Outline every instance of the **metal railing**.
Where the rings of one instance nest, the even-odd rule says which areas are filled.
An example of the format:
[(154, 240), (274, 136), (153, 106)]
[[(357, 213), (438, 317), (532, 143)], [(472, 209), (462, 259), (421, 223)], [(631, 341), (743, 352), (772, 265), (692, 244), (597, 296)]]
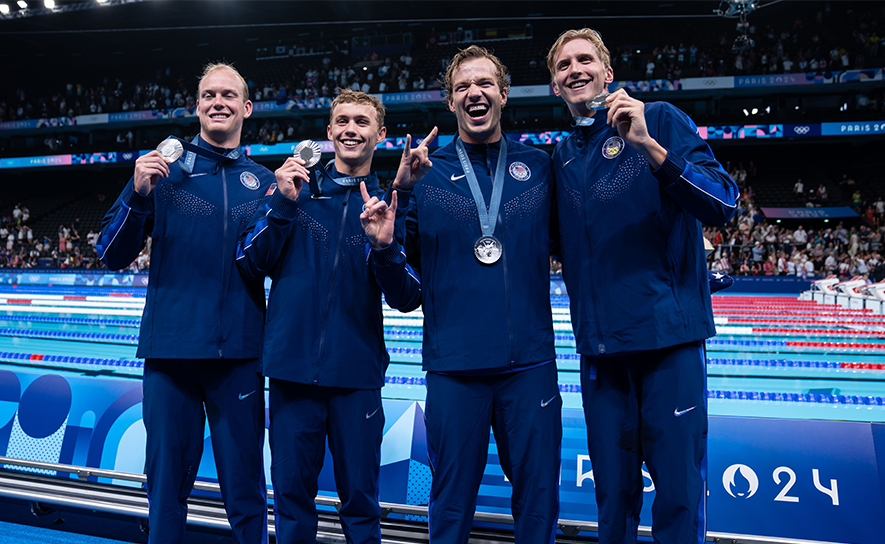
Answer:
[[(148, 499), (143, 489), (124, 486), (100, 485), (86, 485), (91, 477), (145, 483), (146, 475), (95, 468), (19, 459), (0, 456), (0, 496), (23, 500), (144, 518), (148, 518)], [(187, 523), (198, 526), (230, 530), (223, 505), (203, 502), (192, 498), (189, 502)], [(715, 532), (707, 532), (706, 541), (721, 544), (834, 544), (820, 541)], [(416, 532), (414, 527), (394, 529), (390, 523), (382, 523), (383, 542), (389, 544), (414, 542), (418, 533), (419, 540), (428, 541), (426, 525)], [(428, 507), (381, 502), (382, 519), (395, 524), (396, 520), (390, 518), (391, 514), (428, 517)], [(574, 520), (559, 520), (558, 527), (566, 538), (598, 533), (598, 523)], [(339, 542), (343, 533), (339, 525), (321, 521), (318, 542)], [(475, 512), (473, 521), (503, 525), (513, 525), (512, 515)], [(43, 476), (6, 467), (6, 465), (46, 471), (74, 474), (78, 480)], [(336, 497), (317, 496), (315, 500), (318, 505), (340, 509), (341, 501)], [(194, 490), (220, 494), (219, 484), (196, 481)], [(651, 526), (639, 526), (639, 536), (651, 537)], [(404, 540), (388, 537), (388, 533), (398, 534), (408, 532), (410, 536)], [(275, 535), (274, 518), (269, 516), (268, 533)], [(273, 490), (268, 490), (267, 499), (273, 501)], [(494, 542), (494, 537), (480, 540)], [(472, 536), (471, 542), (480, 542)]]

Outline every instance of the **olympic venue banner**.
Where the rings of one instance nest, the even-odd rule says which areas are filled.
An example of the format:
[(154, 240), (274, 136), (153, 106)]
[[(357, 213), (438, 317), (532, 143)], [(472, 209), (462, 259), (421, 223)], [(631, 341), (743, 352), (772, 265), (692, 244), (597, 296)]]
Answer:
[[(732, 140), (831, 136), (859, 136), (885, 134), (885, 120), (880, 121), (811, 123), (800, 125), (738, 125), (698, 126), (698, 133), (704, 140)], [(94, 165), (131, 162), (152, 150), (91, 153), (44, 156), (0, 158), (0, 170), (41, 167)], [(570, 131), (546, 131), (529, 133), (510, 133), (510, 137), (529, 145), (554, 145), (567, 136)], [(292, 154), (297, 142), (266, 145), (259, 144), (244, 146), (245, 153), (251, 157), (284, 157)], [(380, 151), (403, 150), (406, 136), (390, 136), (375, 147)], [(446, 145), (454, 140), (454, 134), (443, 134), (427, 145), (432, 149)], [(319, 140), (319, 144), (323, 153), (333, 153), (332, 141)], [(423, 139), (417, 137), (411, 141), (413, 146), (419, 145)]]
[[(709, 417), (707, 530), (713, 532), (819, 541), (871, 544), (880, 542), (885, 530), (885, 425), (873, 423), (731, 417)], [(0, 367), (0, 454), (10, 457), (143, 474), (145, 435), (142, 419), (142, 391), (139, 379), (91, 376), (4, 365)], [(383, 408), (386, 419), (381, 454), (381, 501), (401, 504), (426, 505), (432, 476), (428, 465), (422, 401), (384, 399)], [(597, 521), (593, 470), (588, 456), (583, 412), (567, 408), (564, 412), (560, 493), (560, 520)], [(476, 510), (493, 513), (509, 513), (510, 487), (499, 464), (493, 435)], [(204, 454), (197, 477), (215, 482), (216, 471), (208, 428), (204, 434)], [(655, 486), (646, 470), (641, 525), (650, 525)], [(331, 460), (328, 450), (319, 484), (321, 495), (336, 495)], [(106, 483), (135, 487), (134, 482), (100, 480)], [(270, 450), (265, 443), (265, 471), (269, 471)], [(43, 473), (60, 478), (77, 478), (74, 474)], [(39, 472), (6, 464), (5, 469)]]
[[(689, 78), (673, 80), (614, 81), (609, 86), (610, 93), (622, 87), (632, 93), (639, 92), (722, 89), (830, 84), (881, 81), (885, 76), (885, 68), (874, 68), (857, 70), (738, 76)], [(90, 114), (73, 117), (61, 117), (0, 122), (0, 132), (22, 130), (143, 121), (192, 117), (196, 115), (193, 107), (172, 108), (102, 114)], [(276, 101), (253, 102), (253, 112), (285, 111), (330, 108), (332, 100), (329, 96)], [(385, 93), (375, 95), (386, 105), (406, 103), (439, 102), (445, 98), (441, 90), (424, 90), (422, 91)], [(529, 86), (512, 86), (509, 99), (516, 99), (553, 95), (552, 87), (548, 85), (533, 85)]]

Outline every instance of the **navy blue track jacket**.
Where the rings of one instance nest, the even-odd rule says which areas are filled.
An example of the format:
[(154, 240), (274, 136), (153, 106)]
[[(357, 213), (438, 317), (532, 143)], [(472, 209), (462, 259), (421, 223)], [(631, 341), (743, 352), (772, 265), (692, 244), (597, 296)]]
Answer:
[[(550, 221), (554, 186), (549, 154), (508, 138), (508, 152), (502, 199), (494, 235), (503, 245), (503, 257), (492, 265), (481, 264), (474, 256), (474, 244), (482, 234), (475, 202), (457, 156), (454, 141), (432, 153), (433, 166), (421, 182), (410, 191), (400, 192), (400, 205), (410, 199), (405, 225), (405, 245), (410, 264), (421, 273), (424, 314), (423, 369), (436, 372), (469, 372), (490, 374), (525, 369), (555, 359), (553, 327), (549, 295)], [(492, 188), (492, 178), (497, 165), (499, 145), (472, 145), (464, 143), (488, 206)]]
[(738, 197), (738, 187), (716, 160), (689, 117), (666, 102), (645, 104), (646, 122), (650, 136), (669, 152), (666, 161), (653, 173), (647, 160), (618, 136), (617, 129), (606, 125), (604, 115), (596, 114), (596, 121), (588, 127), (579, 127), (556, 146), (553, 156), (559, 212), (563, 273), (570, 299), (571, 315), (579, 353), (590, 356), (611, 355), (656, 349), (711, 337), (715, 334), (701, 223), (724, 224), (735, 214)]
[[(148, 197), (136, 193), (131, 179), (103, 220), (97, 248), (99, 256), (111, 270), (125, 268), (136, 258), (143, 245), (145, 220), (153, 216), (154, 222), (149, 281), (137, 353), (141, 358), (258, 358), (264, 319), (264, 289), (261, 281), (243, 279), (236, 266), (234, 257), (239, 233), (247, 224), (274, 178), (271, 172), (235, 149), (236, 160), (218, 162), (197, 155), (190, 175), (181, 169), (181, 160), (170, 164), (170, 176), (161, 179)], [(215, 148), (199, 138), (198, 146), (222, 153), (226, 150)]]
[[(237, 262), (244, 274), (257, 280), (269, 275), (272, 280), (262, 358), (264, 374), (269, 377), (305, 384), (356, 389), (382, 388), (389, 357), (384, 343), (381, 298), (383, 283), (389, 306), (396, 308), (408, 305), (413, 309), (420, 298), (420, 282), (406, 265), (406, 258), (398, 241), (380, 250), (370, 249), (359, 218), (363, 203), (359, 186), (343, 186), (326, 179), (322, 193), (330, 199), (312, 199), (306, 184), (296, 201), (288, 200), (278, 189), (266, 197), (240, 238)], [(373, 174), (366, 187), (371, 195), (383, 197), (376, 178)], [(329, 174), (338, 176), (333, 168)]]

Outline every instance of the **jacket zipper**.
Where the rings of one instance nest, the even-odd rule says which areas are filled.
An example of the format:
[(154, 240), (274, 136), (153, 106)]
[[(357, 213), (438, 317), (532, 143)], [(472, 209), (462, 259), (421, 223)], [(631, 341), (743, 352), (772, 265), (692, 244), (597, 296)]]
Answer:
[(223, 358), (223, 350), (222, 350), (224, 331), (223, 321), (224, 317), (223, 304), (225, 297), (224, 289), (225, 283), (224, 279), (227, 269), (226, 263), (228, 262), (226, 252), (228, 237), (228, 210), (229, 206), (228, 189), (226, 178), (226, 169), (222, 164), (221, 169), (223, 189), (223, 230), (222, 265), (221, 274), (222, 284), (221, 286), (222, 292), (219, 298), (219, 321), (220, 329), (219, 333), (218, 350), (219, 358)]
[[(598, 343), (598, 355), (605, 355), (605, 344), (602, 331), (600, 324), (602, 320), (597, 293), (597, 289), (590, 289), (593, 306)], [(591, 140), (590, 135), (587, 135), (587, 145), (588, 147), (586, 155), (583, 180), (579, 180), (582, 193), (582, 201), (586, 203), (587, 185), (586, 181), (589, 179), (589, 172), (590, 156), (593, 152), (590, 148)], [(595, 276), (594, 263), (593, 258), (588, 258), (588, 264), (590, 280), (591, 285)], [(591, 238), (589, 230), (589, 211), (585, 207), (584, 212), (586, 216), (585, 231), (588, 237), (588, 243)]]
[(314, 377), (312, 381), (313, 385), (318, 385), (319, 370), (324, 354), (324, 344), (328, 318), (330, 313), (333, 293), (333, 288), (338, 267), (342, 241), (345, 228), (349, 199), (352, 191), (352, 187), (347, 190), (343, 206), (344, 209), (342, 215), (335, 252), (332, 271), (330, 276), (328, 293), (321, 322), (322, 326), (320, 334), (317, 359)]
[[(505, 294), (508, 329), (510, 345), (510, 353), (508, 359), (508, 368), (512, 368), (516, 366), (515, 356), (514, 356), (516, 349), (513, 330), (509, 292), (509, 280), (507, 264), (506, 253), (502, 251), (502, 263), (504, 279)], [(490, 148), (486, 148), (486, 168), (490, 179), (494, 188), (494, 175), (498, 172), (493, 172), (492, 167), (493, 162)], [(495, 220), (497, 224), (502, 224), (502, 230), (499, 236), (503, 247), (503, 222), (499, 213)], [(497, 169), (497, 160), (494, 160), (495, 166)]]
[[(515, 356), (516, 348), (514, 336), (514, 332), (512, 323), (511, 308), (509, 292), (509, 277), (507, 265), (507, 257), (506, 252), (502, 252), (502, 261), (504, 281), (506, 308), (510, 346), (510, 350), (508, 368), (512, 368), (516, 366)], [(502, 234), (501, 241), (503, 247), (503, 231)]]

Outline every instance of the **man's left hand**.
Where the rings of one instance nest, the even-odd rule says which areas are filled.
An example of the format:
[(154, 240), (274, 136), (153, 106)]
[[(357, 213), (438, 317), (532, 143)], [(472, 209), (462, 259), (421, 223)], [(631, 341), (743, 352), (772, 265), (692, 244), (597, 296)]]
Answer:
[(360, 215), (361, 224), (373, 248), (382, 248), (390, 245), (393, 240), (394, 227), (397, 205), (397, 191), (392, 191), (391, 202), (389, 206), (384, 200), (369, 195), (365, 183), (361, 182), (360, 189), (364, 203), (363, 211)]
[(667, 150), (660, 146), (656, 140), (649, 135), (644, 114), (644, 103), (629, 96), (623, 88), (611, 94), (607, 99), (608, 106), (606, 123), (617, 128), (620, 137), (624, 139), (626, 143), (641, 153), (649, 162), (653, 169), (658, 168), (666, 160)]

